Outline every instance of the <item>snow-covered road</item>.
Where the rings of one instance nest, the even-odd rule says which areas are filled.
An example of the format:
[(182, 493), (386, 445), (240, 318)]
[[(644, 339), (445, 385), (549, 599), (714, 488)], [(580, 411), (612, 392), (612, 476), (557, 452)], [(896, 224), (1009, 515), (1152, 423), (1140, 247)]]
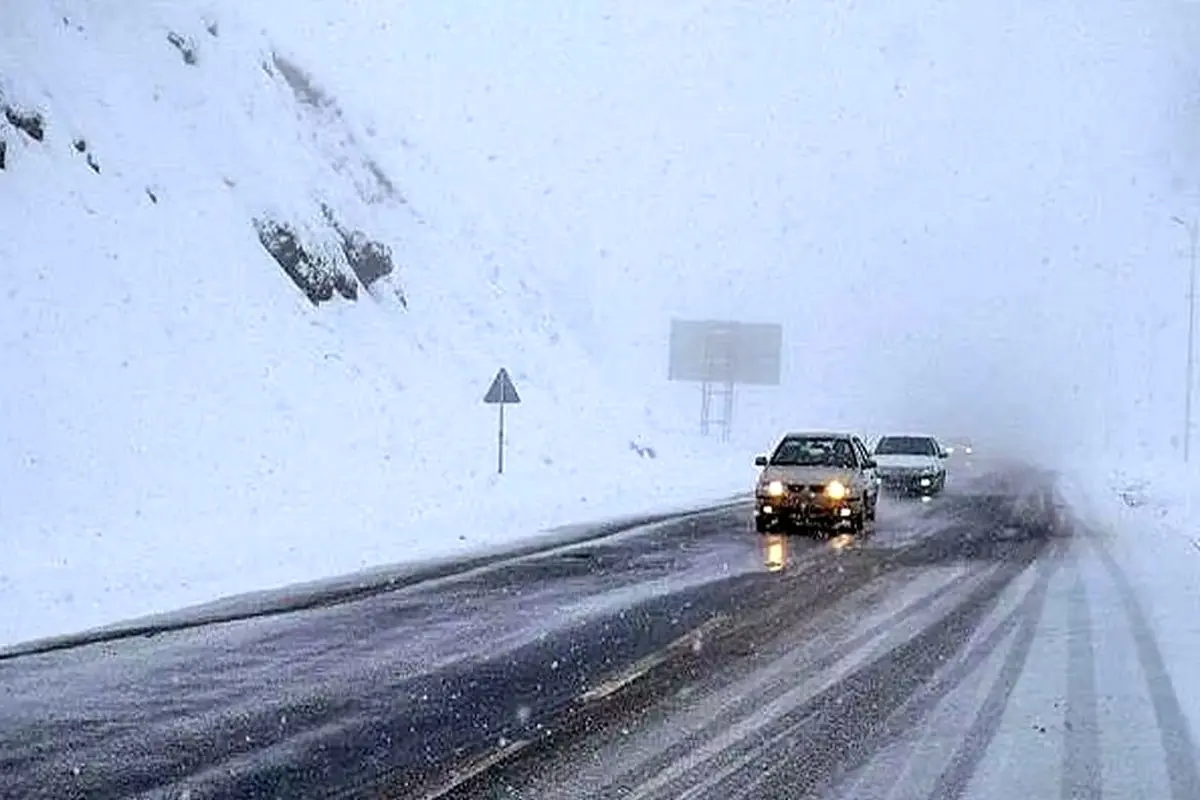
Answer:
[(1200, 775), (1188, 663), (1171, 661), (1149, 609), (1160, 604), (1164, 587), (1148, 588), (1111, 532), (1087, 526), (1065, 503), (1051, 474), (1012, 472), (963, 487), (901, 537), (886, 529), (853, 558), (854, 546), (817, 561), (802, 560), (777, 573), (780, 587), (758, 616), (745, 613), (724, 640), (712, 640), (703, 653), (658, 671), (632, 696), (577, 722), (574, 729), (452, 797), (505, 797), (696, 798), (929, 798), (1200, 798)]
[(874, 798), (1189, 798), (1200, 797), (1191, 684), (1174, 642), (1163, 639), (1161, 602), (1118, 539), (1074, 513), (1049, 473), (1005, 467), (965, 477), (931, 504), (889, 502), (872, 537), (819, 539), (756, 535), (744, 507), (707, 512), (330, 607), (0, 661), (0, 797), (42, 797), (311, 797), (382, 790), (401, 797)]

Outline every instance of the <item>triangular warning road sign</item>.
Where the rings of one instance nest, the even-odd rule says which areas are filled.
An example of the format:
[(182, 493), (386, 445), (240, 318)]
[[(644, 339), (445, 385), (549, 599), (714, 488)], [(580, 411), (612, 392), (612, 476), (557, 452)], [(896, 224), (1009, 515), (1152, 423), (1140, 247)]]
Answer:
[(484, 402), (488, 404), (516, 404), (521, 402), (518, 393), (505, 368), (500, 368), (484, 398)]

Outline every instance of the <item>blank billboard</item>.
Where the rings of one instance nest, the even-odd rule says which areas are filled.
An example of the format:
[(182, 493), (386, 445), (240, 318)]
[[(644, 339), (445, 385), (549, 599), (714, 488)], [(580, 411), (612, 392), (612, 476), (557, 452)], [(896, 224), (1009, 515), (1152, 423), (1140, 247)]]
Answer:
[(746, 323), (727, 321), (697, 321), (673, 320), (670, 334), (668, 380), (679, 381), (766, 385), (780, 385), (782, 329), (778, 324)]

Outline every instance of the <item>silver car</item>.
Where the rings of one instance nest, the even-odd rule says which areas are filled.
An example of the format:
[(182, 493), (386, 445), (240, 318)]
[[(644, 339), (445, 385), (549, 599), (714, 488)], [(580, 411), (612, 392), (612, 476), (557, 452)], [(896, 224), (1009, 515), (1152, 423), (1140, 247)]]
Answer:
[(879, 496), (879, 485), (875, 472), (876, 464), (860, 437), (851, 433), (800, 432), (785, 434), (769, 456), (758, 456), (754, 463), (763, 469), (756, 484), (754, 515), (757, 531), (765, 533), (785, 525), (831, 531), (844, 528), (856, 533), (865, 530), (866, 523), (874, 520)]

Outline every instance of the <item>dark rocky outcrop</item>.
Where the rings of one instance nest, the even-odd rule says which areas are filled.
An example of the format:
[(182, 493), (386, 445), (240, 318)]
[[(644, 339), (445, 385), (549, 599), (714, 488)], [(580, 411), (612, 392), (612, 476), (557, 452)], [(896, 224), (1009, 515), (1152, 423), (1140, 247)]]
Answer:
[(358, 283), (327, 257), (310, 251), (301, 244), (297, 235), (290, 226), (266, 218), (253, 220), (259, 240), (267, 251), (314, 305), (330, 300), (336, 292), (345, 299), (357, 300)]
[(101, 172), (100, 167), (93, 153), (88, 152), (88, 146), (85, 139), (80, 137), (73, 140), (73, 147), (78, 153), (86, 155), (86, 162), (93, 171), (98, 174)]
[[(327, 205), (322, 205), (322, 213), (326, 220), (339, 236), (341, 250), (348, 264), (364, 287), (369, 287), (378, 280), (392, 273), (395, 267), (391, 249), (384, 243), (372, 239), (360, 230), (349, 230), (338, 221), (332, 209)], [(399, 295), (402, 303), (406, 304), (402, 291)]]
[(657, 454), (653, 447), (646, 445), (642, 445), (632, 440), (629, 444), (630, 450), (632, 451), (642, 458), (655, 459)]
[(195, 44), (190, 39), (172, 31), (167, 34), (167, 41), (179, 51), (185, 64), (192, 66), (197, 64), (197, 57)]
[(4, 110), (4, 116), (8, 123), (36, 141), (40, 142), (44, 141), (46, 127), (44, 118), (40, 113), (33, 111), (25, 111), (11, 105), (5, 105)]
[(342, 250), (352, 270), (363, 285), (368, 287), (376, 281), (386, 276), (394, 271), (394, 264), (390, 248), (385, 244), (369, 239), (361, 230), (341, 234)]

